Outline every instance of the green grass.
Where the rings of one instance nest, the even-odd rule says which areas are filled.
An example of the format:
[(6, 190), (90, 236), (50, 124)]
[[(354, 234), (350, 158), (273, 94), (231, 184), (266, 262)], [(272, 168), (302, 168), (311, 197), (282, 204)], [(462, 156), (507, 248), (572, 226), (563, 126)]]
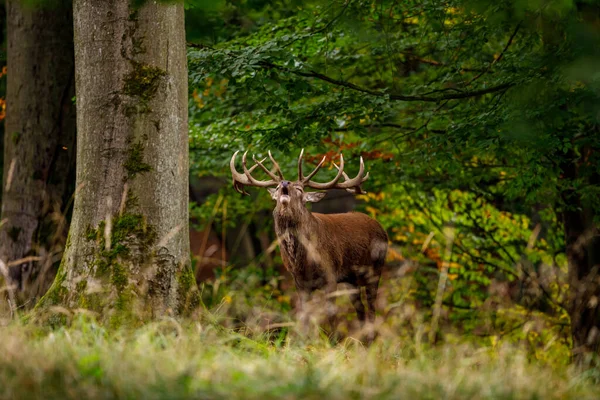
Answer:
[(304, 340), (292, 332), (280, 341), (269, 339), (263, 335), (242, 335), (201, 317), (196, 322), (167, 319), (146, 325), (138, 329), (107, 330), (83, 314), (74, 318), (71, 326), (53, 330), (13, 322), (0, 329), (0, 398), (67, 398), (171, 399), (184, 398), (228, 399), (236, 398), (253, 399), (285, 398), (336, 399), (370, 398), (377, 399), (531, 399), (600, 398), (600, 387), (594, 384), (589, 376), (580, 374), (570, 367), (553, 367), (530, 362), (526, 354), (515, 346), (479, 347), (463, 344), (443, 345), (431, 350), (413, 341), (402, 341), (389, 337), (381, 338), (368, 349), (350, 337), (333, 346), (323, 338)]

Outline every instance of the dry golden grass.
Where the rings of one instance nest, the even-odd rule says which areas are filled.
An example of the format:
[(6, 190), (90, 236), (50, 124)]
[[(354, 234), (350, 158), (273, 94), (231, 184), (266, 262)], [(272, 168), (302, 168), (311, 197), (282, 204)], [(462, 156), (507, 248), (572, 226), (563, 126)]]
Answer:
[(75, 315), (69, 327), (51, 329), (13, 322), (0, 329), (0, 398), (87, 398), (91, 399), (110, 398), (194, 398), (227, 399), (308, 398), (346, 399), (350, 398), (399, 399), (531, 399), (600, 398), (600, 387), (593, 383), (595, 370), (579, 373), (571, 367), (542, 365), (528, 360), (527, 353), (515, 346), (477, 347), (465, 344), (445, 344), (431, 349), (413, 340), (400, 340), (387, 336), (379, 339), (370, 347), (365, 347), (356, 340), (347, 338), (334, 345), (324, 338), (303, 339), (296, 334), (292, 325), (285, 336), (243, 335), (209, 321), (219, 318), (204, 312), (196, 321), (167, 319), (148, 324), (138, 329), (106, 329), (84, 314)]

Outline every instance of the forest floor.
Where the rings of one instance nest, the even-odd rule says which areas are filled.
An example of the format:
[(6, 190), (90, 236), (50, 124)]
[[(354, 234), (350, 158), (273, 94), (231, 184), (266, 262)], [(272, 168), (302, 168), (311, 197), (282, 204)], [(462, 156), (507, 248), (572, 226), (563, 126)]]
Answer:
[(84, 314), (75, 318), (68, 327), (52, 329), (15, 322), (0, 327), (0, 398), (89, 399), (116, 398), (121, 399), (197, 398), (216, 399), (269, 399), (273, 398), (348, 399), (368, 398), (379, 399), (566, 399), (600, 399), (597, 372), (580, 372), (569, 366), (552, 366), (530, 360), (524, 352), (513, 346), (478, 347), (466, 344), (442, 345), (432, 348), (414, 341), (403, 341), (391, 338), (379, 339), (369, 348), (349, 337), (333, 345), (323, 337), (308, 341), (292, 334), (268, 338), (264, 336), (241, 334), (216, 324), (165, 319), (134, 329), (106, 329)]

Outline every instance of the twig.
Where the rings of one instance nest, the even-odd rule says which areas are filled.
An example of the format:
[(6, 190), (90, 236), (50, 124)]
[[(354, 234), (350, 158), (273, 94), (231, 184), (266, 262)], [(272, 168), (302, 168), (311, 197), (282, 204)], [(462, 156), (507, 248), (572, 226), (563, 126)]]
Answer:
[(435, 343), (439, 319), (441, 312), (442, 302), (448, 276), (448, 269), (452, 253), (452, 248), (454, 240), (455, 230), (454, 226), (450, 225), (446, 230), (445, 234), (446, 242), (445, 256), (441, 268), (437, 291), (434, 305), (431, 329), (429, 333), (429, 341), (431, 344)]
[(11, 267), (16, 266), (27, 263), (33, 261), (39, 261), (43, 258), (42, 257), (36, 256), (28, 256), (23, 258), (8, 262), (7, 266), (10, 268)]
[[(438, 67), (451, 67), (453, 65), (442, 62), (431, 59), (420, 57), (413, 53), (409, 52), (400, 52), (400, 54), (404, 54), (422, 63)], [(482, 68), (480, 68), (458, 67), (457, 70), (461, 71), (470, 72), (481, 72), (486, 70)]]
[(485, 70), (481, 72), (473, 78), (468, 82), (467, 82), (465, 86), (468, 86), (473, 82), (478, 79), (483, 75), (487, 73), (491, 68), (491, 67), (503, 58), (503, 56), (512, 43), (522, 23), (522, 21), (517, 24), (517, 25), (501, 53), (491, 62)]
[(345, 12), (349, 6), (352, 0), (347, 0), (341, 11), (331, 20), (323, 27), (309, 33), (305, 35), (298, 37), (282, 46), (286, 48), (297, 41), (305, 39), (324, 31), (330, 28)]
[(6, 290), (9, 298), (8, 301), (11, 314), (11, 318), (13, 318), (17, 312), (16, 305), (16, 300), (14, 288), (12, 284), (12, 280), (10, 277), (9, 270), (4, 261), (0, 260), (0, 272), (4, 277), (4, 281), (6, 286)]

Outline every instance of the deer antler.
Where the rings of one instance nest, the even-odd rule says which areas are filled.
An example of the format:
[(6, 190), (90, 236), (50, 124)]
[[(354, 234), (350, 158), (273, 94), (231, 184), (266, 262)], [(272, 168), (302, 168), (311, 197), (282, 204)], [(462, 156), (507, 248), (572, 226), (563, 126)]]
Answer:
[[(315, 182), (310, 180), (319, 170), (325, 161), (326, 157), (324, 157), (314, 170), (306, 177), (303, 176), (302, 169), (302, 159), (304, 150), (302, 150), (298, 162), (298, 167), (299, 181), (303, 183), (303, 185), (316, 189), (322, 190), (336, 188), (349, 190), (349, 192), (358, 194), (363, 193), (362, 189), (360, 187), (361, 184), (368, 179), (369, 173), (364, 174), (364, 163), (362, 157), (360, 157), (360, 164), (359, 171), (356, 177), (351, 179), (348, 176), (344, 171), (344, 162), (343, 155), (340, 153), (340, 166), (334, 163), (333, 164), (338, 170), (336, 177), (331, 181), (324, 183)], [(343, 174), (345, 180), (344, 182), (338, 183)]]
[(269, 149), (268, 154), (271, 161), (275, 167), (279, 176), (279, 179), (283, 180), (284, 178), (283, 174), (278, 163), (276, 162), (271, 153)]
[[(244, 186), (252, 186), (263, 187), (276, 186), (283, 179), (283, 175), (280, 170), (279, 166), (269, 152), (269, 157), (274, 164), (278, 172), (279, 176), (274, 174), (262, 164), (267, 159), (257, 160), (253, 155), (253, 160), (257, 163), (248, 169), (246, 163), (247, 151), (243, 154), (242, 163), (244, 174), (238, 172), (235, 167), (235, 161), (239, 151), (236, 151), (233, 155), (230, 164), (230, 168), (232, 175), (234, 189), (240, 193), (248, 195), (248, 193), (244, 190)], [(257, 167), (261, 167), (272, 179), (267, 181), (261, 181), (254, 178), (251, 174)]]
[[(344, 172), (342, 172), (345, 179), (346, 180), (339, 185), (346, 185), (349, 187), (343, 187), (349, 192), (355, 194), (362, 194), (366, 193), (360, 186), (363, 182), (367, 180), (369, 176), (369, 171), (362, 177), (360, 179), (359, 183), (355, 184), (354, 182), (362, 173), (364, 169), (364, 165), (362, 157), (360, 157), (360, 168), (359, 174), (355, 178), (351, 180), (348, 175)], [(340, 167), (333, 161), (333, 165), (340, 171)]]
[[(325, 155), (317, 166), (308, 176), (304, 177), (302, 170), (302, 165), (304, 149), (302, 149), (298, 161), (298, 179), (303, 185), (311, 188), (324, 190), (333, 187), (341, 177), (343, 171), (339, 170), (337, 175), (332, 181), (325, 183), (320, 183), (311, 181), (311, 178), (320, 170), (326, 159)], [(342, 170), (344, 163), (343, 159), (343, 155), (340, 155), (340, 162)]]

